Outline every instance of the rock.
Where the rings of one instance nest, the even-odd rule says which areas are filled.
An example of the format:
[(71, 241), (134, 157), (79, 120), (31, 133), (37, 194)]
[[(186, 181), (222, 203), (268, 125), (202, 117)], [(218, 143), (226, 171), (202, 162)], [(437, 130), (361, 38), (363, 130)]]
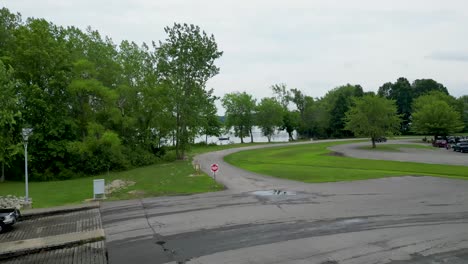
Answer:
[(11, 195), (7, 195), (5, 196), (0, 196), (0, 208), (15, 208), (20, 209), (24, 207), (25, 206), (31, 205), (31, 201), (25, 201), (25, 197), (18, 197)]
[(131, 181), (126, 181), (118, 179), (115, 180), (105, 186), (105, 191), (106, 195), (119, 190), (127, 188), (127, 187), (135, 185), (135, 182)]

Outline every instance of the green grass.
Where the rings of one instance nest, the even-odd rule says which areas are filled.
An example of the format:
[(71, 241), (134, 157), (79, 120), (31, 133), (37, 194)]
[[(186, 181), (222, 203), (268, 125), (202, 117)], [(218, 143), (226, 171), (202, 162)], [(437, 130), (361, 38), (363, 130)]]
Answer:
[(361, 146), (360, 145), (359, 149), (375, 151), (400, 152), (403, 147), (404, 148), (427, 149), (426, 150), (432, 149), (432, 146), (428, 145), (418, 144), (377, 144), (375, 149), (371, 145)]
[[(106, 179), (106, 184), (117, 179), (136, 182), (134, 185), (113, 193), (108, 198), (108, 200), (118, 200), (157, 196), (172, 195), (181, 195), (216, 191), (224, 189), (222, 185), (218, 184), (210, 177), (205, 174), (193, 176), (195, 172), (190, 161), (177, 161), (168, 163), (154, 165), (143, 167), (121, 172), (113, 172), (106, 174), (96, 176), (62, 181), (34, 182), (29, 182), (29, 194), (33, 201), (33, 208), (40, 208), (81, 203), (87, 199), (93, 198), (93, 179)], [(194, 145), (188, 154), (190, 158), (198, 154), (214, 151), (245, 146), (258, 145), (267, 143), (247, 143), (245, 144), (227, 144), (219, 146), (210, 145), (206, 146)], [(20, 196), (24, 196), (25, 192), (24, 182), (5, 182), (0, 184), (0, 196), (11, 195)], [(129, 191), (138, 191), (138, 194), (130, 194)]]
[[(116, 179), (134, 181), (135, 185), (129, 187), (111, 194), (107, 200), (133, 199), (137, 198), (155, 196), (189, 194), (216, 191), (221, 190), (223, 187), (212, 180), (209, 176), (202, 174), (198, 176), (192, 176), (194, 170), (189, 161), (177, 161), (171, 163), (161, 164), (138, 168), (122, 172), (113, 172), (100, 176), (90, 177), (61, 181), (39, 182), (29, 182), (29, 193), (33, 200), (33, 208), (39, 208), (80, 203), (87, 199), (92, 198), (93, 194), (93, 179), (105, 179), (106, 184)], [(0, 184), (0, 196), (10, 194), (18, 196), (24, 196), (24, 182), (5, 182)], [(136, 195), (127, 192), (136, 190), (140, 193)]]
[(350, 142), (332, 142), (325, 143), (301, 145), (273, 148), (243, 151), (226, 156), (225, 160), (231, 164), (253, 172), (259, 173), (276, 177), (312, 183), (342, 181), (362, 180), (394, 176), (402, 176), (409, 175), (418, 176), (422, 175), (459, 178), (468, 179), (468, 168), (464, 166), (457, 166), (426, 164), (410, 162), (385, 161), (360, 159), (345, 157), (333, 156), (327, 147), (339, 144), (345, 144)]

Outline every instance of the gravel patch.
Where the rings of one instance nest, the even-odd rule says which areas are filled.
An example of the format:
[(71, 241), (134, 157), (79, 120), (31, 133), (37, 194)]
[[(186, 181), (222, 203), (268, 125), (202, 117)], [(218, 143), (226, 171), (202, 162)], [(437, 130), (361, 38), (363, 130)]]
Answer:
[(127, 188), (136, 184), (135, 183), (134, 181), (126, 181), (118, 179), (115, 180), (105, 186), (105, 191), (106, 195), (110, 194), (117, 191)]
[(0, 196), (0, 208), (14, 208), (21, 209), (27, 202), (25, 201), (25, 197), (17, 197), (12, 195), (9, 195), (5, 196)]

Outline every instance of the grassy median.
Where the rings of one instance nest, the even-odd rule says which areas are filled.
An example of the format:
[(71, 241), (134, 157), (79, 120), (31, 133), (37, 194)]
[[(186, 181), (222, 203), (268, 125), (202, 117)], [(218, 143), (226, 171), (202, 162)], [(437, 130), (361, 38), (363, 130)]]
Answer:
[(329, 143), (324, 143), (300, 145), (243, 151), (226, 156), (225, 160), (231, 164), (250, 171), (271, 176), (288, 179), (312, 183), (327, 182), (362, 180), (394, 176), (405, 176), (409, 175), (418, 176), (422, 175), (459, 178), (468, 179), (468, 167), (464, 166), (458, 166), (391, 161), (359, 159), (339, 156), (326, 148), (338, 144), (346, 144), (351, 142), (331, 142)]

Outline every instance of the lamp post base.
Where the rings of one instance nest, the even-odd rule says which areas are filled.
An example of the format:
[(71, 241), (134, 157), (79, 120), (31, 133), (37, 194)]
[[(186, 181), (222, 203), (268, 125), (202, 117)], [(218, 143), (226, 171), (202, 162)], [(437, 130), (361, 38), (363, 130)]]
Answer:
[(31, 209), (32, 207), (32, 200), (30, 197), (29, 199), (25, 199), (24, 203), (22, 205), (22, 209)]

